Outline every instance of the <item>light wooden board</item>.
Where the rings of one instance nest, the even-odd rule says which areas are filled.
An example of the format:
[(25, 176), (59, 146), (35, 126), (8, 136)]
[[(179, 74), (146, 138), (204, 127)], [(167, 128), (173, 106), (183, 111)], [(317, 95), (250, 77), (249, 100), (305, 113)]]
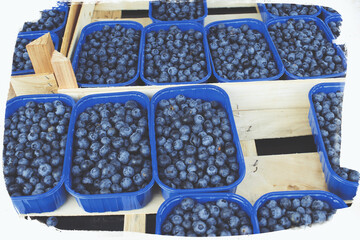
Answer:
[(87, 4), (82, 4), (77, 23), (73, 35), (69, 49), (67, 57), (71, 59), (72, 59), (76, 46), (77, 43), (80, 36), (81, 31), (87, 24), (91, 23), (92, 16), (94, 11), (95, 5), (94, 3), (85, 3)]
[(255, 0), (207, 0), (207, 4), (208, 8), (226, 8), (226, 7), (230, 8), (239, 7), (256, 7), (257, 5)]
[(53, 74), (32, 74), (30, 75), (25, 75), (15, 76), (11, 77), (11, 84), (16, 95), (16, 96), (34, 94), (40, 94), (57, 93), (58, 88), (57, 83)]
[(95, 10), (98, 11), (107, 11), (126, 10), (148, 10), (149, 8), (149, 0), (130, 0), (132, 1), (126, 0), (122, 0), (124, 1), (104, 1), (100, 2), (95, 5)]
[(60, 52), (64, 55), (67, 56), (67, 55), (76, 25), (79, 13), (81, 8), (81, 4), (78, 2), (73, 2), (70, 7), (67, 20), (66, 26), (65, 28)]
[(92, 17), (92, 21), (99, 19), (104, 19), (111, 20), (109, 19), (115, 20), (117, 20), (121, 19), (122, 14), (122, 10), (118, 10), (104, 11), (94, 10), (94, 13)]
[(257, 152), (256, 147), (255, 140), (240, 140), (240, 142), (243, 154), (244, 157), (255, 156), (257, 156)]
[(252, 13), (244, 14), (238, 13), (240, 14), (233, 14), (215, 15), (209, 15), (205, 18), (204, 23), (205, 26), (209, 24), (210, 23), (217, 21), (228, 20), (239, 19), (250, 18), (260, 20), (262, 20), (261, 15), (257, 13)]
[(7, 100), (9, 100), (17, 96), (16, 95), (16, 94), (11, 83), (11, 81), (9, 85), (9, 90)]
[(146, 214), (126, 214), (124, 218), (124, 231), (127, 232), (134, 232), (145, 233), (146, 231)]
[[(271, 191), (288, 190), (327, 190), (326, 185), (319, 158), (318, 153), (305, 153), (301, 154), (295, 154), (245, 157), (246, 170), (246, 174), (244, 179), (239, 186), (236, 193), (246, 198), (253, 204), (257, 198), (266, 193)], [(69, 196), (65, 204), (53, 212), (47, 213), (37, 213), (22, 215), (25, 216), (70, 216), (117, 215), (140, 214), (155, 214), (164, 199), (161, 194), (159, 187), (155, 185), (153, 200), (143, 208), (129, 211), (124, 211), (100, 213), (88, 213), (81, 209), (73, 197)]]
[(280, 138), (302, 136), (311, 135), (311, 130), (309, 124), (308, 116), (309, 108), (296, 108), (294, 109), (271, 109), (261, 110), (239, 111), (234, 111), (234, 118), (240, 140), (265, 139), (268, 138)]
[[(300, 80), (287, 80), (265, 81), (226, 83), (217, 83), (211, 84), (221, 87), (226, 91), (230, 98), (233, 110), (252, 110), (292, 108), (309, 108), (308, 91), (315, 85), (322, 82), (343, 82), (345, 78), (336, 78), (334, 79), (322, 79)], [(72, 97), (77, 101), (82, 97), (92, 94), (111, 92), (115, 92), (138, 91), (142, 92), (151, 98), (156, 92), (167, 87), (171, 87), (171, 85), (166, 85), (162, 86), (130, 86), (118, 87), (96, 88), (89, 88), (67, 89), (59, 90), (60, 93), (66, 94)]]
[(105, 21), (111, 21), (115, 20), (126, 21), (135, 21), (143, 25), (143, 27), (144, 27), (152, 23), (152, 20), (149, 18), (119, 18), (121, 19), (117, 18), (110, 19), (108, 18), (94, 18), (93, 17), (92, 22)]
[(327, 191), (327, 188), (318, 153), (303, 153), (301, 154), (271, 155), (267, 156), (259, 156), (245, 157), (246, 171), (245, 177), (238, 187), (236, 193), (244, 197), (253, 204), (262, 195), (269, 192), (276, 191), (305, 190), (322, 190)]

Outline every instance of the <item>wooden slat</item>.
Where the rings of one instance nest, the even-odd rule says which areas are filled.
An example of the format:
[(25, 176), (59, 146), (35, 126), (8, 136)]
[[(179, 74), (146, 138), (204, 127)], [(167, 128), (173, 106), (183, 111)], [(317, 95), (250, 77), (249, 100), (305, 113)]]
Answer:
[(238, 132), (239, 138), (241, 140), (263, 139), (270, 138), (278, 138), (293, 137), (311, 135), (311, 130), (309, 125), (308, 114), (309, 108), (298, 108), (294, 109), (273, 109), (261, 110), (239, 111), (234, 111), (234, 117)]
[(241, 14), (233, 14), (215, 15), (209, 15), (206, 17), (204, 22), (205, 26), (210, 23), (213, 22), (223, 20), (229, 20), (238, 19), (251, 18), (259, 20), (262, 20), (261, 15), (257, 13), (253, 13), (243, 14), (239, 13)]
[(77, 88), (78, 86), (76, 78), (70, 60), (64, 56), (64, 55), (59, 52), (55, 50), (52, 55), (51, 62), (54, 72), (55, 77), (59, 88), (64, 89)]
[(66, 26), (65, 28), (60, 52), (66, 57), (70, 46), (71, 40), (73, 36), (74, 30), (76, 26), (77, 21), (81, 7), (81, 3), (77, 2), (72, 2), (68, 14), (68, 16)]
[(16, 95), (16, 96), (32, 94), (42, 94), (57, 93), (58, 86), (57, 85), (55, 78), (53, 74), (33, 74), (29, 75), (25, 75), (15, 76), (11, 77), (11, 84)]
[(17, 96), (16, 95), (16, 94), (11, 83), (11, 81), (9, 85), (9, 90), (7, 100), (9, 100)]
[(127, 232), (132, 232), (145, 233), (146, 229), (146, 214), (126, 214), (124, 220), (124, 231)]
[(129, 1), (131, 0), (124, 0), (126, 1), (108, 2), (101, 2), (96, 4), (95, 7), (95, 11), (107, 11), (126, 10), (148, 10), (149, 8), (149, 0), (135, 0)]
[(144, 27), (152, 23), (152, 20), (149, 18), (123, 18), (119, 19), (103, 18), (94, 18), (93, 17), (92, 22), (103, 21), (122, 20), (120, 21), (135, 21), (143, 25), (143, 27)]
[(246, 174), (244, 179), (238, 187), (236, 193), (244, 197), (253, 204), (263, 194), (273, 191), (306, 190), (322, 190), (327, 191), (327, 187), (319, 158), (318, 153), (304, 153), (300, 154), (275, 155), (265, 156), (245, 157), (246, 169)]
[(111, 20), (109, 19), (116, 20), (121, 19), (122, 13), (122, 11), (120, 10), (102, 11), (104, 10), (98, 11), (100, 10), (94, 10), (94, 13), (92, 17), (92, 21), (96, 20), (97, 19), (104, 19)]
[(33, 66), (34, 71), (36, 74), (45, 73), (53, 73), (51, 62), (50, 62), (52, 54), (54, 50), (54, 45), (50, 35), (50, 33), (47, 33), (42, 36), (34, 40), (25, 46), (28, 53), (30, 59)]
[[(221, 87), (226, 91), (230, 98), (233, 110), (253, 110), (291, 108), (309, 108), (308, 91), (315, 85), (322, 82), (343, 82), (345, 78), (336, 78), (334, 79), (320, 79), (298, 80), (286, 80), (266, 81), (248, 82), (226, 83), (219, 83), (211, 84)], [(78, 100), (82, 97), (91, 94), (111, 92), (139, 91), (151, 97), (158, 91), (167, 87), (171, 87), (171, 85), (165, 85), (163, 86), (129, 86), (121, 87), (99, 88), (84, 88), (60, 90), (59, 92), (70, 95), (76, 100)]]
[(94, 11), (95, 5), (94, 3), (86, 3), (82, 4), (78, 19), (71, 42), (67, 56), (68, 57), (71, 59), (72, 59), (81, 31), (87, 24), (91, 23), (92, 16)]
[(227, 7), (231, 8), (238, 7), (256, 7), (256, 5), (257, 5), (255, 0), (251, 1), (252, 0), (243, 1), (245, 0), (207, 0), (207, 4), (208, 8), (223, 8)]
[(241, 147), (244, 157), (246, 157), (257, 156), (257, 152), (256, 147), (255, 140), (240, 140)]

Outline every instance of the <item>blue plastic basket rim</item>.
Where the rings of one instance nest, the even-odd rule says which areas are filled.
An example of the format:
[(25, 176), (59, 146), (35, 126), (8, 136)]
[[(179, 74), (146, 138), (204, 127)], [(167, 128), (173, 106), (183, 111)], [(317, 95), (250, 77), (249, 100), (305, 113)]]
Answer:
[[(209, 202), (214, 201), (218, 199), (225, 199), (231, 202), (237, 203), (242, 209), (246, 208), (245, 209), (249, 210), (250, 214), (248, 216), (252, 222), (253, 234), (258, 234), (259, 230), (256, 223), (257, 219), (254, 216), (254, 207), (247, 199), (240, 195), (232, 193), (221, 192), (216, 194), (210, 193), (184, 193), (167, 199), (162, 203), (158, 209), (156, 216), (156, 221), (155, 234), (161, 234), (161, 224), (164, 222), (160, 220), (164, 220), (167, 216), (164, 216), (164, 212), (171, 204), (176, 203), (180, 203), (181, 200), (188, 197), (197, 200), (195, 201), (200, 201), (204, 200), (204, 202)], [(168, 211), (170, 212), (173, 208)]]
[[(69, 7), (65, 4), (61, 4), (55, 7), (52, 7), (52, 9), (48, 9), (41, 11), (43, 12), (47, 12), (53, 10), (57, 10), (63, 12), (65, 12), (65, 15), (63, 23), (57, 28), (52, 30), (48, 30), (32, 31), (27, 32), (28, 33), (43, 33), (52, 32), (56, 34), (63, 28), (65, 27), (67, 20), (69, 9)], [(22, 32), (20, 33), (27, 33), (26, 32)]]
[(285, 73), (288, 77), (292, 78), (288, 80), (297, 80), (327, 78), (334, 78), (341, 77), (345, 76), (345, 75), (347, 71), (347, 64), (345, 55), (343, 51), (337, 45), (333, 43), (334, 38), (333, 33), (329, 32), (328, 28), (322, 20), (316, 17), (308, 16), (293, 16), (289, 17), (281, 17), (272, 19), (266, 22), (266, 26), (268, 30), (269, 26), (274, 24), (278, 22), (282, 23), (288, 21), (286, 20), (294, 19), (295, 21), (300, 20), (305, 20), (306, 22), (310, 21), (314, 21), (315, 23), (323, 32), (328, 41), (332, 44), (334, 49), (336, 50), (336, 54), (340, 56), (342, 60), (342, 64), (345, 69), (345, 71), (340, 73), (325, 75), (306, 77), (300, 77), (292, 74), (288, 72), (286, 68), (285, 69)]
[[(76, 198), (81, 199), (95, 200), (102, 199), (106, 199), (122, 197), (127, 196), (137, 196), (145, 193), (151, 189), (155, 182), (153, 175), (150, 182), (143, 188), (137, 191), (131, 192), (118, 193), (102, 194), (80, 194), (75, 191), (70, 187), (71, 183), (71, 175), (70, 166), (72, 163), (72, 152), (66, 151), (65, 157), (66, 167), (69, 168), (65, 175), (65, 185), (64, 183), (66, 189), (70, 194)], [(103, 93), (87, 95), (79, 100), (74, 107), (72, 112), (70, 121), (69, 126), (75, 125), (76, 120), (75, 116), (77, 113), (78, 107), (85, 104), (89, 101), (99, 98), (103, 99), (109, 97), (114, 97), (119, 96), (123, 97), (128, 96), (134, 96), (142, 99), (146, 101), (148, 121), (149, 135), (149, 140), (151, 137), (149, 125), (150, 121), (149, 122), (150, 108), (150, 101), (148, 97), (144, 93), (135, 91), (130, 91), (128, 92), (121, 92)], [(70, 143), (70, 138), (73, 138), (73, 136), (68, 136), (68, 140)], [(73, 135), (74, 132), (69, 131), (69, 135)], [(95, 103), (90, 106), (96, 105)]]
[[(315, 112), (314, 104), (312, 99), (312, 95), (316, 93), (321, 92), (322, 89), (327, 88), (338, 88), (338, 90), (343, 92), (345, 84), (344, 82), (332, 82), (330, 83), (320, 83), (312, 87), (309, 92), (308, 96), (310, 104), (310, 108), (312, 112), (315, 113)], [(332, 169), (326, 150), (324, 142), (321, 135), (318, 136), (319, 140), (320, 147), (324, 153), (325, 159), (325, 163), (329, 170), (331, 175), (339, 182), (354, 187), (358, 187), (360, 183), (356, 182), (353, 182), (342, 178)], [(315, 114), (314, 115), (315, 125), (316, 130), (320, 133), (320, 127), (318, 121), (315, 116), (317, 115)]]
[[(37, 100), (33, 98), (42, 99), (46, 100), (44, 99), (50, 98), (49, 100), (50, 102), (52, 97), (55, 101), (55, 99), (61, 97), (69, 100), (72, 104), (72, 109), (74, 108), (75, 102), (70, 96), (63, 94), (38, 94), (36, 95), (28, 95), (18, 96), (11, 99), (7, 101), (6, 108), (6, 109), (11, 108), (12, 105), (19, 101), (30, 101), (34, 100), (36, 101)], [(12, 201), (34, 200), (36, 200), (40, 198), (43, 198), (48, 197), (57, 191), (58, 191), (58, 189), (62, 187), (65, 180), (64, 171), (65, 156), (64, 155), (63, 164), (63, 168), (61, 178), (57, 185), (50, 190), (41, 194), (36, 195), (22, 196), (10, 197)]]
[(324, 22), (326, 26), (327, 27), (328, 27), (330, 33), (332, 34), (333, 38), (333, 39), (337, 39), (331, 29), (329, 25), (330, 22), (342, 22), (343, 20), (341, 16), (342, 15), (336, 14), (332, 14), (334, 15), (329, 15), (325, 18)]
[[(328, 6), (321, 6), (322, 11), (325, 12), (326, 16), (327, 17), (331, 15), (340, 15), (341, 17), (340, 13), (336, 12), (338, 13), (335, 12), (335, 13), (325, 10), (327, 9), (324, 8)], [(333, 9), (336, 11), (338, 10)]]
[[(147, 85), (157, 85), (161, 86), (168, 85), (175, 86), (180, 85), (197, 84), (205, 82), (211, 77), (212, 72), (211, 65), (210, 61), (211, 59), (209, 51), (208, 44), (204, 27), (200, 24), (196, 22), (188, 21), (190, 22), (178, 21), (170, 21), (172, 22), (154, 23), (150, 24), (145, 27), (142, 33), (141, 48), (141, 58), (140, 77), (143, 82)], [(143, 50), (144, 52), (144, 47), (146, 44), (146, 34), (154, 27), (158, 27), (158, 26), (166, 28), (174, 25), (178, 26), (180, 25), (184, 26), (185, 25), (192, 25), (194, 26), (194, 30), (202, 32), (203, 36), (204, 51), (206, 59), (207, 69), (208, 73), (204, 78), (197, 81), (187, 82), (177, 82), (173, 83), (169, 82), (165, 83), (159, 83), (153, 82), (147, 79), (146, 78), (143, 73), (144, 72), (145, 58)], [(153, 31), (157, 31), (159, 30), (155, 30)]]
[[(126, 20), (114, 20), (112, 21), (99, 21), (90, 23), (85, 26), (81, 31), (79, 39), (76, 45), (75, 51), (72, 60), (72, 67), (75, 73), (78, 67), (78, 61), (79, 55), (82, 49), (82, 47), (85, 42), (86, 38), (85, 31), (93, 26), (102, 25), (108, 25), (113, 26), (117, 24), (119, 24), (123, 27), (128, 28), (126, 25), (130, 24), (137, 25), (137, 26), (141, 32), (141, 35), (144, 30), (143, 25), (138, 22)], [(135, 76), (135, 77), (125, 82), (112, 84), (92, 84), (80, 83), (78, 82), (79, 87), (87, 88), (102, 87), (112, 87), (127, 86), (133, 84), (139, 77), (141, 64), (140, 63), (141, 54), (142, 38), (140, 37), (138, 56), (137, 72)]]
[[(242, 151), (241, 145), (239, 142), (239, 149), (236, 150), (240, 153), (240, 158), (236, 160), (239, 163), (239, 178), (231, 184), (226, 186), (220, 187), (203, 188), (185, 189), (178, 189), (172, 188), (163, 183), (158, 176), (157, 156), (156, 145), (156, 141), (153, 141), (151, 147), (151, 151), (153, 162), (153, 175), (156, 182), (161, 188), (161, 189), (170, 193), (181, 192), (178, 194), (193, 193), (207, 193), (213, 191), (219, 192), (223, 191), (227, 191), (232, 189), (238, 186), (244, 178), (246, 172), (246, 168)], [(180, 89), (202, 89), (216, 91), (223, 95), (227, 102), (230, 103), (229, 97), (225, 90), (217, 86), (213, 85), (190, 85), (192, 86), (187, 86), (171, 87), (160, 90), (154, 94), (152, 98), (150, 103), (152, 111), (151, 112), (151, 126), (155, 126), (155, 113), (156, 106), (154, 106), (154, 101), (162, 95), (168, 92), (176, 92)], [(234, 144), (239, 138), (236, 129), (232, 131)], [(236, 127), (234, 120), (230, 117), (228, 117), (232, 128), (233, 127), (232, 122)], [(156, 137), (155, 132), (151, 130), (151, 134), (153, 134), (153, 137)], [(240, 169), (243, 169), (243, 174), (240, 174)], [(231, 105), (228, 106), (231, 108)]]
[(338, 201), (341, 206), (342, 204), (342, 208), (346, 208), (347, 206), (343, 199), (334, 194), (333, 193), (321, 190), (297, 190), (295, 191), (280, 191), (270, 192), (263, 195), (257, 199), (253, 206), (254, 208), (254, 214), (258, 215), (257, 214), (258, 209), (268, 200), (275, 198), (285, 197), (290, 199), (297, 198), (304, 196), (309, 195), (313, 197), (319, 196), (323, 196), (331, 201)]
[[(291, 17), (289, 16), (278, 16), (273, 14), (268, 11), (266, 5), (262, 3), (258, 3), (258, 7), (259, 5), (263, 7), (264, 13), (266, 13), (269, 17), (270, 15), (271, 19), (266, 20), (268, 21), (272, 20), (272, 18), (288, 17)], [(316, 13), (309, 15), (296, 15), (299, 16), (311, 16), (315, 17), (321, 14), (322, 7), (318, 5), (313, 5), (311, 6), (315, 6), (318, 11)], [(307, 4), (303, 4), (301, 5), (306, 5), (310, 6)]]
[[(217, 73), (215, 67), (212, 57), (211, 51), (209, 50), (210, 54), (210, 58), (214, 76), (220, 82), (247, 82), (260, 81), (279, 80), (283, 75), (285, 72), (285, 68), (280, 57), (276, 47), (271, 38), (271, 37), (268, 32), (267, 27), (265, 23), (259, 20), (250, 18), (242, 18), (244, 19), (224, 20), (216, 21), (208, 24), (205, 28), (206, 35), (208, 35), (209, 30), (212, 26), (213, 27), (222, 23), (225, 24), (240, 23), (244, 22), (244, 24), (253, 22), (259, 24), (263, 25), (264, 31), (265, 32), (260, 32), (264, 37), (267, 43), (268, 43), (269, 49), (272, 53), (275, 62), (276, 62), (277, 68), (279, 72), (277, 75), (267, 78), (248, 79), (240, 80), (231, 80), (220, 77)], [(278, 57), (279, 58), (280, 66), (279, 65), (276, 61), (276, 57)], [(269, 39), (271, 41), (269, 41), (265, 38), (265, 34)], [(274, 51), (271, 50), (270, 45), (273, 47)]]
[[(35, 32), (20, 32), (17, 36), (17, 38), (24, 38), (29, 39), (25, 37), (35, 37), (30, 39), (31, 40), (36, 39), (43, 36), (44, 35), (48, 32), (44, 32), (39, 31)], [(27, 69), (29, 70), (24, 70), (12, 71), (11, 75), (14, 76), (29, 74), (30, 74), (34, 73), (34, 69)], [(51, 38), (54, 44), (54, 48), (57, 49), (59, 45), (59, 39), (58, 35), (53, 32), (49, 32), (50, 33)]]
[[(186, 22), (199, 22), (204, 20), (207, 16), (208, 15), (207, 0), (203, 0), (204, 8), (204, 14), (203, 16), (196, 19), (188, 20), (179, 20), (177, 21)], [(173, 22), (177, 22), (175, 21), (165, 21), (157, 19), (152, 16), (152, 2), (154, 2), (154, 0), (150, 0), (149, 3), (149, 12), (148, 10), (149, 17), (152, 21), (154, 23), (160, 23)]]

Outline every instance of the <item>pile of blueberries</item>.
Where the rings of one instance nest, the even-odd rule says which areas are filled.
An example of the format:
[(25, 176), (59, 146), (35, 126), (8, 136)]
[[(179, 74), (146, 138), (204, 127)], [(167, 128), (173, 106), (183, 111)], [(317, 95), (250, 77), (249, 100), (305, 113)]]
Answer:
[(167, 30), (161, 29), (158, 31), (152, 31), (146, 34), (146, 41), (144, 51), (145, 56), (144, 75), (147, 80), (158, 83), (191, 82), (196, 82), (206, 77), (208, 73), (207, 68), (207, 61), (204, 48), (203, 38), (203, 34), (199, 31), (192, 29), (185, 31), (180, 30), (177, 26), (173, 25)]
[(164, 21), (192, 20), (197, 19), (203, 17), (205, 13), (203, 0), (182, 1), (170, 0), (156, 0), (151, 2), (152, 6), (152, 17), (159, 20)]
[(34, 68), (33, 67), (27, 51), (25, 46), (31, 42), (31, 40), (23, 38), (19, 38), (19, 36), (16, 41), (15, 50), (13, 56), (12, 71), (30, 70)]
[(112, 27), (105, 25), (101, 30), (93, 32), (87, 35), (85, 43), (83, 43), (81, 51), (79, 54), (78, 65), (76, 72), (76, 78), (79, 83), (86, 84), (113, 84), (126, 82), (132, 79), (136, 76), (138, 69), (138, 60), (140, 44), (141, 31), (136, 29), (123, 27), (119, 24)]
[(11, 197), (19, 196), (38, 195), (48, 191), (57, 185), (61, 178), (66, 145), (68, 128), (71, 112), (71, 108), (58, 100), (51, 102), (37, 103), (33, 101), (28, 101), (25, 106), (22, 106), (9, 117), (5, 119), (4, 144), (3, 158), (4, 164), (3, 170), (8, 191)]
[(135, 100), (129, 100), (125, 104), (117, 103), (102, 103), (96, 104), (88, 108), (78, 116), (75, 126), (74, 139), (74, 147), (71, 171), (72, 177), (72, 189), (81, 194), (102, 194), (128, 192), (132, 192), (137, 191), (145, 187), (152, 180), (152, 170), (151, 163), (147, 113)]
[(306, 22), (302, 19), (289, 19), (284, 23), (276, 22), (268, 27), (269, 32), (287, 71), (292, 74), (298, 77), (310, 77), (335, 74), (343, 72), (346, 70), (342, 63), (343, 59), (336, 53), (336, 49), (331, 42), (327, 40), (325, 34), (317, 25), (315, 21)]
[(312, 15), (317, 13), (318, 9), (313, 5), (290, 4), (289, 4), (265, 4), (267, 11), (272, 14), (276, 16), (281, 16), (279, 17), (288, 16), (307, 15)]
[(225, 24), (220, 24), (209, 29), (208, 40), (210, 49), (216, 72), (220, 77), (231, 80), (240, 80), (249, 79), (268, 78), (277, 75), (279, 72), (272, 53), (267, 42), (262, 33), (250, 28), (247, 24), (244, 24), (239, 27), (226, 26)]
[(338, 38), (340, 34), (340, 28), (342, 24), (342, 21), (330, 21), (329, 20), (328, 25), (331, 30), (331, 31), (335, 37), (336, 38)]
[(176, 98), (164, 99), (159, 101), (155, 114), (155, 124), (158, 168), (160, 180), (166, 185), (178, 189), (187, 189), (217, 187), (226, 186), (235, 182), (238, 178), (239, 165), (236, 158), (236, 147), (233, 142), (233, 138), (230, 124), (226, 110), (222, 107), (220, 103), (215, 101), (205, 101), (198, 99), (187, 98), (183, 95), (177, 95)]
[(191, 198), (184, 198), (171, 212), (161, 226), (161, 233), (164, 235), (202, 237), (228, 236), (235, 235), (248, 235), (253, 233), (252, 224), (248, 215), (237, 203), (228, 201), (225, 199), (220, 199), (214, 202), (211, 201), (203, 203), (198, 202)]
[(336, 211), (336, 209), (332, 209), (330, 205), (326, 202), (318, 199), (314, 199), (309, 195), (302, 196), (304, 197), (290, 199), (285, 197), (277, 200), (270, 200), (266, 202), (263, 206), (259, 208), (257, 214), (260, 230), (261, 233), (283, 230), (288, 229), (292, 227), (303, 226), (307, 226), (311, 224), (324, 222), (328, 220)]
[(47, 11), (42, 11), (41, 13), (41, 17), (38, 21), (34, 22), (25, 22), (21, 31), (22, 32), (43, 31), (50, 31), (56, 29), (62, 25), (65, 20), (66, 11), (53, 10), (49, 10)]
[(354, 182), (358, 182), (360, 177), (359, 171), (348, 169), (349, 168), (340, 167), (341, 134), (341, 128), (343, 92), (338, 91), (336, 92), (326, 93), (322, 92), (318, 93), (312, 95), (312, 98), (316, 114), (324, 144), (326, 149), (330, 164), (332, 168), (341, 178)]

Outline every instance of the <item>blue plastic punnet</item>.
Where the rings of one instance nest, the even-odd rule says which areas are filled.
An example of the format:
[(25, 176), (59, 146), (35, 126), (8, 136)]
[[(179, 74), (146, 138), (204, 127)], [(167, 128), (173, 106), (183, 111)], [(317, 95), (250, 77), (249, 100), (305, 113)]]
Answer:
[[(58, 6), (52, 8), (51, 10), (56, 10), (60, 11), (61, 12), (65, 12), (64, 22), (57, 28), (49, 31), (47, 30), (35, 31), (27, 32), (23, 32), (26, 33), (43, 33), (50, 32), (56, 34), (59, 39), (62, 39), (64, 33), (68, 15), (69, 7), (67, 3), (65, 2), (58, 2)], [(45, 10), (42, 12), (46, 12), (51, 11), (49, 10)]]
[[(204, 20), (208, 14), (207, 1), (205, 0), (203, 0), (204, 8), (204, 15), (196, 19), (188, 20), (181, 20), (181, 22), (196, 22), (200, 24), (204, 25)], [(153, 4), (154, 0), (150, 0), (149, 3), (149, 17), (152, 21), (154, 23), (159, 23), (172, 22), (170, 21), (164, 21), (154, 18), (152, 13), (153, 11)]]
[(332, 14), (334, 15), (329, 15), (324, 21), (325, 24), (328, 29), (328, 30), (332, 35), (333, 39), (337, 39), (336, 38), (330, 27), (329, 28), (329, 23), (332, 22), (342, 22), (342, 18), (341, 15), (337, 14)]
[(322, 165), (322, 169), (324, 173), (326, 182), (329, 190), (331, 192), (346, 200), (350, 200), (354, 198), (356, 194), (359, 183), (346, 180), (342, 178), (332, 169), (321, 133), (319, 124), (317, 120), (314, 104), (312, 100), (312, 95), (316, 93), (322, 92), (327, 93), (340, 91), (344, 91), (344, 87), (345, 83), (321, 83), (314, 86), (310, 91), (308, 96), (310, 103), (310, 108), (308, 117), (311, 129), (317, 149), (320, 157), (320, 161)]
[[(140, 23), (133, 21), (97, 21), (99, 22), (94, 22), (87, 25), (82, 29), (75, 51), (72, 62), (72, 66), (75, 73), (76, 73), (78, 66), (79, 56), (82, 50), (82, 46), (86, 41), (86, 36), (96, 31), (100, 31), (106, 25), (113, 27), (118, 24), (125, 28), (131, 28), (143, 32), (143, 27)], [(79, 87), (89, 88), (98, 87), (114, 87), (123, 86), (134, 85), (136, 81), (139, 77), (140, 67), (141, 43), (140, 39), (138, 54), (137, 72), (135, 77), (125, 82), (113, 84), (90, 84), (78, 83)]]
[(256, 226), (253, 228), (257, 227), (259, 230), (259, 224), (257, 216), (257, 213), (260, 207), (267, 203), (266, 202), (270, 200), (274, 200), (276, 201), (282, 198), (287, 198), (292, 199), (297, 198), (301, 198), (304, 196), (309, 195), (314, 199), (324, 201), (328, 203), (332, 209), (337, 209), (346, 208), (347, 206), (345, 202), (340, 198), (336, 195), (329, 192), (318, 190), (300, 190), (296, 191), (283, 191), (273, 192), (267, 193), (263, 195), (255, 202), (254, 207), (253, 216), (256, 220), (255, 222)]
[[(331, 12), (327, 10), (326, 10), (324, 6), (321, 6), (321, 19), (325, 20), (327, 17), (337, 15), (341, 15), (337, 12)], [(334, 10), (336, 11), (335, 8)]]
[(229, 202), (237, 203), (241, 208), (241, 209), (245, 211), (251, 220), (253, 228), (253, 234), (256, 234), (260, 232), (255, 216), (253, 207), (250, 202), (243, 197), (232, 193), (218, 193), (214, 194), (210, 193), (201, 193), (197, 194), (193, 193), (194, 194), (183, 194), (175, 196), (164, 201), (157, 211), (156, 218), (156, 223), (155, 234), (161, 235), (161, 227), (169, 214), (171, 213), (174, 208), (179, 205), (184, 198), (191, 198), (195, 200), (200, 203), (214, 202), (220, 199), (225, 199)]
[[(34, 40), (44, 35), (47, 32), (20, 32), (17, 37), (21, 39), (25, 39)], [(18, 75), (22, 75), (35, 74), (34, 69), (30, 69), (26, 70), (12, 71), (12, 76)], [(59, 46), (59, 39), (57, 35), (51, 32), (50, 31), (50, 35), (54, 45), (54, 48), (58, 50)]]
[(333, 44), (333, 46), (335, 49), (337, 54), (341, 57), (342, 61), (342, 64), (345, 70), (346, 71), (334, 74), (308, 77), (300, 77), (290, 73), (285, 69), (285, 73), (286, 79), (290, 80), (297, 79), (312, 79), (327, 78), (331, 78), (344, 77), (346, 73), (347, 65), (347, 63), (346, 58), (344, 53), (341, 49), (340, 47), (333, 43), (332, 43), (334, 39), (332, 34), (331, 32), (322, 20), (316, 17), (306, 16), (296, 16), (292, 17), (284, 17), (273, 19), (266, 23), (268, 30), (271, 25), (278, 23), (276, 22), (285, 23), (290, 19), (294, 19), (296, 21), (300, 20), (304, 20), (305, 22), (314, 21), (319, 28), (324, 33), (326, 38), (329, 42)]
[(164, 199), (182, 194), (193, 193), (207, 193), (230, 192), (235, 193), (237, 187), (243, 179), (246, 171), (244, 159), (237, 132), (232, 110), (229, 98), (226, 92), (222, 88), (211, 85), (202, 86), (204, 85), (193, 85), (191, 86), (187, 86), (166, 88), (157, 92), (151, 99), (151, 109), (150, 124), (151, 128), (150, 135), (151, 133), (150, 139), (156, 139), (155, 132), (155, 114), (159, 100), (174, 98), (179, 94), (181, 94), (188, 98), (201, 99), (207, 101), (218, 101), (226, 111), (230, 122), (234, 143), (237, 151), (236, 156), (239, 166), (239, 175), (237, 180), (230, 185), (221, 187), (187, 189), (178, 189), (172, 188), (162, 182), (159, 177), (158, 170), (156, 146), (156, 142), (155, 140), (151, 142), (151, 147), (153, 174), (155, 180), (161, 188)]
[[(61, 206), (66, 200), (66, 191), (64, 185), (64, 179), (65, 181), (64, 172), (64, 165), (63, 170), (61, 178), (58, 184), (53, 188), (49, 191), (42, 194), (26, 196), (10, 197), (16, 210), (20, 214), (50, 212), (55, 210)], [(5, 118), (9, 117), (22, 106), (25, 106), (27, 102), (32, 101), (38, 103), (51, 102), (57, 100), (59, 100), (68, 106), (73, 107), (75, 104), (74, 100), (70, 97), (66, 95), (62, 94), (41, 94), (37, 95), (27, 95), (16, 97), (8, 101), (6, 108)], [(66, 146), (66, 152), (68, 147)]]
[(219, 82), (240, 82), (255, 81), (276, 80), (280, 79), (284, 73), (285, 69), (280, 57), (274, 44), (272, 40), (264, 23), (256, 19), (240, 19), (236, 20), (232, 20), (218, 21), (208, 24), (205, 28), (207, 35), (209, 34), (209, 29), (216, 26), (220, 24), (225, 24), (225, 26), (231, 26), (239, 29), (242, 25), (247, 24), (251, 30), (252, 29), (256, 30), (261, 33), (266, 40), (268, 44), (269, 48), (276, 63), (279, 73), (275, 76), (267, 78), (250, 79), (238, 80), (232, 80), (226, 79), (222, 77), (217, 74), (213, 59), (212, 60), (211, 50), (210, 53), (211, 59), (211, 63), (214, 75)]
[[(281, 17), (282, 16), (277, 16), (273, 14), (268, 11), (265, 4), (258, 3), (258, 8), (260, 12), (261, 16), (263, 20), (263, 22), (266, 22), (272, 19)], [(309, 16), (316, 17), (320, 15), (322, 11), (322, 8), (319, 6), (315, 6), (317, 10), (317, 12), (313, 14), (309, 15), (296, 15), (299, 16)]]
[[(65, 177), (65, 188), (76, 200), (80, 207), (81, 207), (87, 212), (101, 212), (114, 211), (138, 209), (144, 207), (152, 198), (152, 188), (155, 182), (154, 177), (144, 188), (134, 192), (103, 194), (82, 194), (75, 192), (72, 188), (72, 177), (71, 173), (73, 149), (74, 145), (74, 140), (75, 124), (78, 116), (89, 107), (90, 107), (96, 104), (111, 103), (124, 103), (130, 100), (133, 100), (140, 104), (147, 112), (148, 120), (150, 115), (150, 103), (149, 99), (145, 94), (138, 92), (125, 92), (121, 93), (109, 93), (89, 95), (82, 98), (76, 103), (71, 115), (68, 139), (68, 148), (65, 155), (64, 173)], [(151, 137), (152, 128), (149, 127), (150, 142), (154, 141)]]
[[(208, 44), (205, 32), (204, 27), (197, 23), (193, 22), (183, 22), (179, 21), (177, 22), (173, 22), (155, 23), (149, 25), (145, 27), (141, 38), (141, 65), (140, 76), (143, 82), (147, 85), (176, 85), (204, 83), (210, 78), (211, 74), (210, 53)], [(185, 31), (192, 29), (199, 31), (203, 34), (204, 53), (205, 53), (208, 74), (204, 78), (197, 81), (189, 82), (164, 83), (159, 83), (153, 82), (149, 80), (144, 76), (145, 58), (144, 50), (146, 42), (146, 34), (152, 31), (159, 31), (160, 29), (167, 30), (173, 25), (177, 26), (180, 30)]]

